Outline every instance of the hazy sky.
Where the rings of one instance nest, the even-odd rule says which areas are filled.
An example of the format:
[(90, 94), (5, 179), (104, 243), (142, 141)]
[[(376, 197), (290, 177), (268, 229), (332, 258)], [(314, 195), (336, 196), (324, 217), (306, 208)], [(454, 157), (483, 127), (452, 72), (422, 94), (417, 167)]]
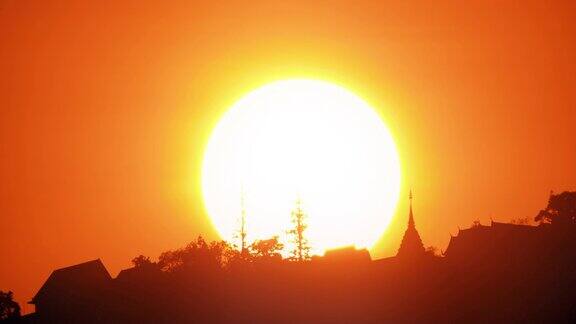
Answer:
[[(161, 251), (181, 246), (200, 232), (212, 240), (217, 238), (204, 211), (199, 192), (200, 161), (210, 131), (224, 111), (245, 92), (273, 80), (294, 77), (312, 77), (341, 83), (371, 103), (389, 126), (398, 146), (403, 170), (402, 197), (413, 187), (416, 223), (425, 244), (445, 248), (451, 234), (477, 220), (484, 223), (534, 215), (546, 204), (549, 191), (576, 190), (576, 2), (572, 1), (463, 1), (400, 3), (381, 1), (213, 1), (203, 4), (196, 1), (40, 1), (0, 0), (0, 261), (0, 290), (13, 289), (21, 304), (29, 300), (53, 269), (100, 257), (114, 275), (139, 253), (156, 257)], [(404, 199), (388, 232), (372, 251), (373, 258), (394, 255), (406, 225), (408, 199)]]

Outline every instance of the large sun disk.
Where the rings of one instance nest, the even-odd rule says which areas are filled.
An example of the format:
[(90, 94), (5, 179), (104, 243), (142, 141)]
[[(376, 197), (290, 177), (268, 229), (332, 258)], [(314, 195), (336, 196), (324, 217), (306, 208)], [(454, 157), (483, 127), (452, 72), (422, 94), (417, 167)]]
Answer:
[(400, 172), (398, 157), (392, 137), (376, 112), (362, 100), (344, 88), (323, 81), (305, 80), (289, 80), (275, 82), (251, 92), (235, 104), (221, 119), (212, 133), (204, 157), (202, 172), (202, 189), (206, 208), (217, 230), (224, 239), (236, 242), (242, 208), (246, 211), (248, 240), (262, 239), (277, 235), (287, 244), (286, 232), (290, 227), (290, 212), (297, 199), (301, 200), (308, 217), (308, 229), (306, 233), (314, 252), (319, 253), (328, 248), (352, 244), (361, 247), (370, 247), (388, 226), (394, 211), (399, 194)]

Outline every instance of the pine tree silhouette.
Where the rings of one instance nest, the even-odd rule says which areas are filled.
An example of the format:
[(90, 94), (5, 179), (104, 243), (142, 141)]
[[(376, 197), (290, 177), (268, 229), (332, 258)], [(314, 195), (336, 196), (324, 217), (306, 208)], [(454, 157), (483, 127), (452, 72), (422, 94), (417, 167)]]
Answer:
[(307, 239), (304, 234), (304, 233), (307, 228), (306, 219), (306, 215), (303, 210), (302, 206), (302, 202), (300, 198), (297, 198), (295, 209), (291, 213), (292, 218), (293, 228), (287, 231), (288, 234), (292, 236), (292, 241), (295, 245), (294, 249), (291, 252), (291, 259), (297, 261), (301, 262), (310, 259), (310, 250), (311, 248)]

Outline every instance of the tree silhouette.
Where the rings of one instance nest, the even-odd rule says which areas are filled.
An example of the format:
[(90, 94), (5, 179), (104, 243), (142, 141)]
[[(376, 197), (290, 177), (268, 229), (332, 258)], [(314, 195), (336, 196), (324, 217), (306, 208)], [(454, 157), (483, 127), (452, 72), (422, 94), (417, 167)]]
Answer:
[(292, 236), (292, 241), (295, 245), (294, 249), (291, 252), (291, 259), (296, 260), (300, 262), (309, 259), (310, 248), (309, 243), (304, 234), (304, 233), (307, 228), (306, 219), (306, 215), (303, 210), (302, 203), (299, 198), (296, 202), (296, 206), (292, 213), (292, 222), (294, 227), (292, 229), (288, 230), (288, 234)]
[(131, 260), (131, 262), (136, 268), (140, 268), (152, 266), (155, 264), (150, 260), (150, 258), (143, 255), (140, 255)]
[(13, 292), (11, 291), (6, 292), (0, 291), (0, 320), (5, 321), (15, 320), (20, 317), (20, 307), (18, 303), (13, 300)]
[(240, 248), (241, 254), (242, 256), (246, 256), (248, 251), (247, 248), (248, 248), (246, 238), (247, 238), (246, 221), (246, 214), (245, 197), (245, 193), (243, 188), (242, 187), (241, 194), (241, 208), (240, 223), (240, 227), (238, 233), (239, 238), (240, 236)]
[(280, 251), (284, 248), (283, 244), (279, 242), (278, 237), (279, 236), (275, 236), (269, 239), (258, 240), (251, 244), (250, 248), (252, 252), (256, 257), (264, 259), (281, 259)]
[(208, 243), (202, 236), (198, 236), (198, 238), (187, 245), (183, 248), (164, 252), (159, 257), (158, 265), (162, 271), (173, 272), (192, 268), (208, 270), (220, 270), (226, 267), (234, 254), (234, 249), (230, 244), (224, 241), (215, 241)]
[(434, 246), (430, 246), (426, 247), (425, 251), (428, 255), (436, 257), (441, 255), (440, 254), (438, 248)]
[(528, 217), (522, 217), (518, 218), (512, 219), (510, 221), (510, 224), (521, 225), (530, 225), (530, 218)]
[(542, 223), (563, 224), (576, 224), (576, 192), (565, 191), (565, 192), (555, 195), (551, 192), (547, 207), (539, 212), (535, 219), (535, 221)]

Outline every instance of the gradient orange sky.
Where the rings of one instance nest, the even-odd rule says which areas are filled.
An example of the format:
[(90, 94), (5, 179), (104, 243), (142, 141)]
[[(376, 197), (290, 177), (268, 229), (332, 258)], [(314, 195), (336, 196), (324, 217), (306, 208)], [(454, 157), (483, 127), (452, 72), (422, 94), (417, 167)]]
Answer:
[[(414, 188), (416, 224), (426, 245), (445, 247), (451, 234), (478, 219), (484, 223), (534, 215), (546, 204), (549, 191), (576, 190), (576, 1), (456, 1), (415, 3), (375, 1), (227, 1), (202, 3), (195, 1), (38, 1), (0, 0), (0, 245), (0, 290), (13, 290), (21, 304), (29, 300), (53, 269), (100, 257), (114, 274), (128, 266), (131, 258), (141, 253), (155, 257), (162, 251), (181, 246), (201, 232), (210, 239), (218, 238), (204, 211), (199, 190), (200, 162), (210, 131), (224, 111), (245, 92), (273, 80), (294, 77), (312, 77), (340, 83), (373, 104), (389, 126), (398, 146), (403, 171), (402, 198)], [(373, 258), (394, 255), (404, 230), (407, 216), (407, 199), (402, 200), (390, 229), (372, 251)]]

